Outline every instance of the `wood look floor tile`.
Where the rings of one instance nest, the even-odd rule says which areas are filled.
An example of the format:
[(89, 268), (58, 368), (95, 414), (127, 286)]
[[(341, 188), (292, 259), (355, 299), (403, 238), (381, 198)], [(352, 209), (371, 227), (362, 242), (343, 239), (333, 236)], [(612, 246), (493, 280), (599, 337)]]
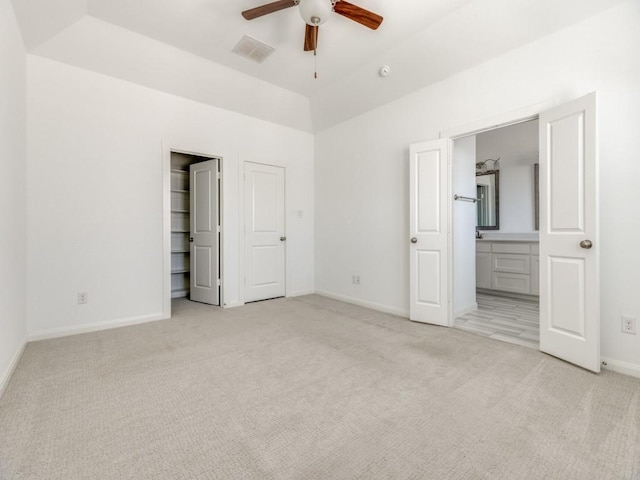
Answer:
[(537, 349), (539, 345), (539, 302), (481, 293), (477, 293), (478, 309), (460, 316), (454, 320), (454, 327), (462, 330), (503, 341)]

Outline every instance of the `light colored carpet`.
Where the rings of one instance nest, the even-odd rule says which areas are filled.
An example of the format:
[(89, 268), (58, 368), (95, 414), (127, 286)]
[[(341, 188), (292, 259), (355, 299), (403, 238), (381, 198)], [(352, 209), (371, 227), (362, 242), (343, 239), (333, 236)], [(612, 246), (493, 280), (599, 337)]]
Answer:
[(176, 302), (172, 320), (29, 344), (0, 405), (0, 477), (4, 479), (243, 479), (527, 479), (640, 479), (640, 380), (608, 372), (595, 375), (528, 348), (495, 341), (457, 330), (428, 326), (316, 296), (262, 302), (224, 311), (183, 300)]

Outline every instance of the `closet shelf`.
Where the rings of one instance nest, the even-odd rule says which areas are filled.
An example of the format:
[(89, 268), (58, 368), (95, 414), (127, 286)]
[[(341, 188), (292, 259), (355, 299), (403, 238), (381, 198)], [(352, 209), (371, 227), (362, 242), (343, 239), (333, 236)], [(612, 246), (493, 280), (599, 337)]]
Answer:
[(171, 169), (171, 173), (173, 173), (187, 175), (190, 173), (187, 171), (176, 169)]
[(189, 249), (186, 249), (182, 250), (172, 250), (171, 253), (173, 254), (177, 254), (190, 253), (190, 251)]
[(172, 187), (171, 192), (178, 193), (189, 193), (189, 190), (181, 189), (177, 189), (173, 188)]
[(188, 269), (175, 269), (177, 270), (172, 270), (171, 272), (172, 276), (174, 274), (181, 274), (188, 273), (191, 271)]
[(172, 228), (171, 233), (190, 233), (190, 231), (189, 230), (179, 229), (173, 229)]
[(171, 213), (189, 213), (189, 210), (181, 209), (171, 209)]

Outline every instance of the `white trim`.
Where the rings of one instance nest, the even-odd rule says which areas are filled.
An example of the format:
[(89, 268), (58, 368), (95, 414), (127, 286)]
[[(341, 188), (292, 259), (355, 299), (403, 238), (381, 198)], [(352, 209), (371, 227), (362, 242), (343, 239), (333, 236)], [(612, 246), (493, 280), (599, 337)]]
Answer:
[(88, 325), (70, 326), (32, 332), (28, 334), (28, 342), (42, 340), (100, 331), (157, 321), (165, 319), (163, 311), (154, 314), (138, 316), (115, 320), (111, 320), (93, 323)]
[(398, 316), (409, 319), (409, 310), (400, 308), (392, 307), (385, 305), (344, 295), (316, 289), (315, 294), (336, 300), (360, 306), (374, 310)]
[(224, 304), (223, 308), (227, 309), (230, 308), (235, 308), (244, 306), (245, 304), (241, 302), (231, 302), (227, 304)]
[(640, 378), (640, 365), (621, 361), (609, 358), (600, 357), (603, 363), (602, 368), (604, 369), (638, 378)]
[(162, 156), (162, 195), (163, 199), (162, 212), (162, 235), (163, 243), (162, 266), (162, 312), (163, 318), (167, 319), (171, 317), (171, 213), (171, 182), (171, 177), (170, 173), (171, 165), (171, 148), (165, 148), (164, 142), (161, 142)]
[(472, 303), (474, 304), (469, 305), (458, 310), (453, 312), (453, 319), (457, 318), (468, 313), (478, 310), (478, 306), (477, 302)]
[(441, 131), (439, 138), (446, 138), (455, 139), (477, 134), (484, 132), (536, 119), (538, 118), (540, 113), (545, 111), (559, 104), (561, 101), (555, 100), (556, 101), (543, 102), (483, 119), (464, 125)]
[(15, 354), (6, 371), (3, 376), (0, 380), (0, 400), (4, 394), (7, 387), (13, 375), (24, 352), (27, 344), (27, 338), (25, 337), (22, 341)]
[(296, 297), (301, 296), (314, 294), (316, 292), (313, 290), (297, 290), (299, 291), (288, 292), (286, 296), (287, 297)]
[(447, 318), (447, 327), (453, 327), (455, 318), (453, 309), (454, 287), (454, 253), (453, 230), (454, 215), (453, 196), (453, 139), (449, 137), (447, 143), (446, 153), (447, 157), (447, 185), (446, 198), (450, 199), (447, 205), (447, 215), (448, 219), (447, 226), (447, 255), (448, 259), (447, 264), (448, 271), (447, 278)]

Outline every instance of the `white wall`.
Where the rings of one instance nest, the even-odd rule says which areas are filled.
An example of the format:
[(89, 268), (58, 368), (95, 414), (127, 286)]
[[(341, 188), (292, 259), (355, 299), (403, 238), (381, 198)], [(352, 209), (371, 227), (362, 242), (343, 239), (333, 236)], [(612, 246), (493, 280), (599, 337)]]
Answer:
[[(634, 203), (640, 171), (637, 155), (640, 149), (640, 41), (640, 3), (634, 0), (612, 8), (573, 26), (529, 44), (356, 118), (324, 131), (316, 136), (316, 289), (400, 312), (408, 310), (408, 144), (437, 137), (439, 133), (541, 103), (560, 103), (597, 90), (599, 95), (601, 244), (602, 356), (640, 367), (640, 336), (621, 334), (620, 313), (640, 316), (640, 298), (637, 293), (637, 271), (640, 264), (640, 251), (635, 244), (640, 234), (640, 224)], [(362, 276), (362, 286), (353, 288), (348, 281), (356, 268)]]
[[(159, 318), (162, 312), (163, 262), (163, 161), (171, 148), (223, 158), (223, 287), (225, 304), (236, 305), (242, 302), (243, 267), (240, 254), (242, 215), (242, 163), (248, 161), (286, 166), (287, 232), (287, 295), (313, 291), (313, 135), (259, 120), (46, 59), (28, 55), (28, 326), (31, 339), (100, 327)], [(77, 305), (77, 292), (88, 291), (89, 304)], [(304, 212), (303, 218), (296, 217), (298, 209)]]
[(26, 340), (26, 281), (25, 277), (26, 257), (26, 106), (26, 56), (13, 11), (9, 0), (0, 0), (0, 205), (0, 387), (1, 395), (19, 354)]
[[(477, 135), (477, 161), (483, 161), (489, 158), (493, 159), (500, 158), (499, 187), (499, 229), (494, 232), (507, 233), (536, 233), (534, 218), (534, 164), (538, 162), (538, 121), (534, 120), (484, 132)], [(492, 168), (492, 162), (488, 162), (489, 167)]]
[[(477, 308), (476, 297), (476, 248), (475, 244), (476, 204), (465, 201), (454, 201), (452, 213), (453, 243), (453, 312), (454, 318)], [(452, 188), (454, 194), (475, 198), (476, 194), (475, 172), (476, 154), (476, 136), (472, 135), (453, 141)]]
[(93, 71), (224, 109), (308, 132), (312, 131), (310, 104), (309, 98), (208, 60), (204, 58), (118, 26), (90, 17), (84, 17), (30, 52), (34, 54)]

